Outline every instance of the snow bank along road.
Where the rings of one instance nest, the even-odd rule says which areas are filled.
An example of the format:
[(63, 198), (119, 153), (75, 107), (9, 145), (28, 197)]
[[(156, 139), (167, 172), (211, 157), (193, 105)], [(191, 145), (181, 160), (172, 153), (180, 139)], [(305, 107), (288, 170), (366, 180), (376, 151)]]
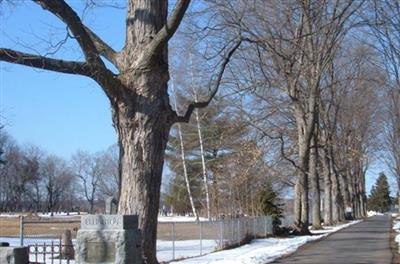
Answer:
[(340, 264), (344, 263), (351, 264), (391, 264), (392, 260), (392, 255), (389, 242), (391, 224), (389, 215), (378, 215), (369, 218), (362, 222), (349, 227), (331, 235), (324, 240), (314, 243), (309, 244), (292, 255), (272, 263), (279, 263), (314, 264)]

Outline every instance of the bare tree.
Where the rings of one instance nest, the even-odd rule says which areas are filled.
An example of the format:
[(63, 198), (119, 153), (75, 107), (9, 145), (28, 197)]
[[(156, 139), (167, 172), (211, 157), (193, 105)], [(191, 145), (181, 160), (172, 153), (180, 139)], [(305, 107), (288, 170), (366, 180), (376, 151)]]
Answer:
[(99, 184), (101, 180), (103, 172), (103, 159), (101, 159), (100, 154), (96, 154), (92, 155), (83, 151), (79, 151), (73, 155), (71, 159), (71, 165), (76, 177), (80, 180), (82, 189), (85, 198), (89, 204), (89, 212), (92, 213), (94, 212), (94, 205), (98, 195)]
[(72, 173), (68, 167), (65, 161), (55, 156), (48, 156), (43, 163), (42, 171), (42, 175), (46, 192), (46, 208), (49, 213), (53, 216), (55, 210), (57, 210), (64, 195), (66, 191), (70, 190), (69, 186), (73, 183), (74, 177)]
[(99, 187), (99, 191), (98, 195), (104, 200), (108, 197), (112, 196), (119, 200), (120, 185), (119, 170), (118, 164), (119, 162), (119, 152), (118, 145), (114, 144), (104, 151), (98, 154), (97, 158), (99, 163), (101, 164), (101, 168), (102, 172), (100, 174), (100, 178), (98, 183)]
[[(400, 151), (399, 147), (400, 143), (400, 26), (400, 5), (398, 1), (392, 0), (378, 1), (376, 0), (371, 2), (371, 11), (372, 16), (369, 16), (370, 25), (375, 40), (373, 44), (381, 54), (383, 67), (387, 73), (387, 103), (386, 108), (387, 112), (386, 125), (386, 130), (387, 162), (388, 166), (396, 180), (398, 191), (400, 191)], [(398, 203), (400, 204), (400, 194)]]
[[(335, 0), (337, 1), (273, 1), (269, 2), (255, 1), (248, 3), (244, 1), (236, 1), (237, 5), (233, 5), (231, 1), (226, 1), (222, 4), (217, 4), (225, 15), (225, 23), (231, 27), (239, 29), (249, 42), (253, 43), (257, 46), (260, 60), (258, 64), (262, 66), (261, 75), (266, 78), (267, 87), (278, 85), (284, 88), (289, 99), (297, 131), (297, 159), (294, 164), (297, 170), (297, 178), (295, 188), (295, 211), (296, 225), (299, 233), (308, 233), (309, 214), (309, 164), (311, 141), (315, 132), (318, 101), (321, 89), (321, 81), (326, 72), (327, 66), (332, 59), (341, 42), (353, 23), (353, 15), (363, 2), (347, 1)], [(276, 78), (271, 80), (264, 72), (273, 71)], [(241, 9), (233, 8), (240, 5)]]
[(42, 160), (45, 154), (37, 147), (33, 146), (29, 146), (25, 151), (25, 163), (25, 173), (31, 175), (27, 190), (27, 197), (31, 200), (34, 205), (34, 209), (33, 209), (36, 213), (42, 211), (43, 201), (43, 196), (45, 195), (43, 185), (43, 180), (41, 177), (41, 172)]

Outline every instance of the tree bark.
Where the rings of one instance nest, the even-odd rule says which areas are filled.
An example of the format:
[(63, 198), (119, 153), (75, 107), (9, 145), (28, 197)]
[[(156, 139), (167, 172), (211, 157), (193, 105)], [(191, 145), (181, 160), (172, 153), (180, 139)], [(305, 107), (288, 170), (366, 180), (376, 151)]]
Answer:
[(322, 157), (322, 169), (324, 176), (324, 222), (325, 226), (330, 225), (332, 225), (332, 186), (331, 173), (330, 169), (329, 160), (326, 150), (324, 149)]
[(341, 190), (340, 185), (339, 176), (335, 168), (334, 167), (334, 163), (332, 153), (332, 149), (330, 152), (330, 162), (332, 181), (332, 220), (334, 224), (341, 222), (344, 218), (343, 201), (342, 196), (340, 190)]
[(313, 144), (310, 151), (310, 159), (309, 166), (310, 166), (309, 170), (311, 183), (312, 193), (311, 198), (312, 196), (312, 225), (314, 229), (321, 229), (321, 224), (320, 201), (320, 191), (319, 176), (317, 167), (319, 158), (318, 157), (317, 135), (314, 135), (313, 140)]
[[(159, 204), (159, 195), (164, 157), (164, 153), (166, 146), (170, 127), (166, 121), (159, 118), (154, 115), (148, 116), (138, 113), (132, 118), (120, 116), (118, 123), (119, 131), (119, 143), (123, 153), (121, 160), (122, 185), (119, 206), (118, 210), (119, 214), (135, 214), (139, 216), (139, 227), (143, 235), (142, 246), (143, 253), (146, 263), (157, 263), (155, 254), (156, 250), (157, 219)], [(136, 123), (141, 119), (145, 119), (147, 125), (142, 126)], [(122, 127), (121, 123), (127, 124), (127, 127)]]
[(294, 203), (295, 224), (297, 228), (297, 232), (300, 234), (308, 234), (309, 232), (308, 228), (309, 222), (309, 214), (308, 185), (308, 177), (309, 155), (309, 149), (301, 137), (299, 140), (299, 167), (297, 170), (298, 176), (296, 181), (295, 190), (295, 205)]
[(132, 79), (128, 78), (126, 86), (120, 88), (121, 93), (112, 100), (113, 112), (113, 122), (118, 134), (118, 141), (121, 151), (120, 161), (122, 182), (121, 187), (118, 211), (119, 214), (135, 214), (139, 216), (139, 227), (143, 235), (142, 244), (143, 258), (146, 263), (157, 263), (156, 251), (157, 218), (159, 206), (161, 179), (164, 160), (164, 154), (172, 122), (172, 111), (170, 107), (167, 92), (168, 71), (164, 66), (154, 67), (149, 71), (132, 73)]

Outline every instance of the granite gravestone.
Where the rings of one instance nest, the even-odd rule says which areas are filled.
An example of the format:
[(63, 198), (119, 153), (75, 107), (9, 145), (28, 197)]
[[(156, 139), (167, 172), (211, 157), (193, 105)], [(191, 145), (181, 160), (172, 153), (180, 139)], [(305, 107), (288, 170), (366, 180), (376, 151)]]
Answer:
[(116, 199), (114, 197), (110, 196), (105, 201), (105, 213), (108, 214), (116, 214), (117, 212), (117, 207), (118, 203)]
[(138, 219), (136, 215), (86, 215), (81, 217), (81, 228), (78, 232), (77, 237), (77, 248), (75, 254), (75, 259), (78, 264), (100, 263), (105, 264), (126, 264), (141, 263), (140, 233), (138, 229)]

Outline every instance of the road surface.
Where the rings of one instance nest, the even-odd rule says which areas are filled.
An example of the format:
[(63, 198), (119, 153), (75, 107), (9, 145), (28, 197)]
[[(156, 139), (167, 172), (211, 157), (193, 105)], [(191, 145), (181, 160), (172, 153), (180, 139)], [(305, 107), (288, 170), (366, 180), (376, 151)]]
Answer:
[(358, 224), (353, 225), (349, 227), (331, 235), (325, 239), (314, 243), (309, 244), (300, 249), (295, 253), (287, 257), (272, 263), (278, 263), (287, 264), (291, 263), (302, 264), (353, 264), (392, 264), (392, 255), (390, 247), (390, 231), (391, 225), (389, 216), (373, 216)]

